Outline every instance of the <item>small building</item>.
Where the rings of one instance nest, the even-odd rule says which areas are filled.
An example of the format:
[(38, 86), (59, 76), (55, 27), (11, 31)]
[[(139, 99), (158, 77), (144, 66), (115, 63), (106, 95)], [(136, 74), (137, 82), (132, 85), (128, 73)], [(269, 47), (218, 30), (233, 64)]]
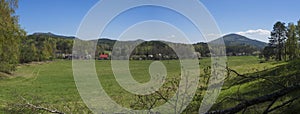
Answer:
[(107, 54), (100, 54), (99, 59), (102, 60), (108, 60), (109, 59), (109, 55)]

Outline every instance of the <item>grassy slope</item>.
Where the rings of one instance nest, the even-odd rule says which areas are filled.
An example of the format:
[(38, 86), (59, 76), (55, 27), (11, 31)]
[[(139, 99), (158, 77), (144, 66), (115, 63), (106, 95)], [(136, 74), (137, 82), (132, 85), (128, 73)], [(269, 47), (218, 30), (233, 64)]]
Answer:
[[(21, 96), (27, 99), (31, 102), (35, 104), (41, 105), (46, 107), (53, 108), (60, 110), (65, 110), (68, 112), (87, 111), (87, 109), (82, 102), (78, 93), (72, 76), (72, 72), (71, 61), (56, 61), (56, 62), (41, 64), (43, 65), (38, 65), (20, 66), (16, 72), (14, 78), (0, 79), (0, 107), (4, 107), (12, 103), (17, 103), (22, 101)], [(132, 97), (132, 95), (127, 92), (117, 85), (112, 72), (109, 61), (97, 61), (96, 64), (97, 68), (97, 72), (105, 89), (114, 100), (123, 105), (128, 107)], [(242, 73), (253, 73), (275, 67), (284, 63), (277, 64), (271, 63), (260, 63), (256, 57), (231, 57), (228, 59), (228, 63), (231, 68), (236, 70)], [(152, 61), (132, 61), (130, 64), (131, 71), (135, 79), (140, 82), (147, 82), (149, 79), (148, 71), (148, 67)], [(164, 61), (165, 66), (168, 70), (168, 76), (172, 77), (180, 75), (179, 65), (179, 61)], [(223, 91), (220, 97), (220, 99), (225, 96), (234, 94), (236, 87), (234, 87), (229, 90)], [(204, 59), (200, 61), (201, 67), (206, 66), (210, 64), (210, 59)], [(252, 86), (245, 85), (245, 90)], [(247, 83), (250, 85), (252, 83)]]

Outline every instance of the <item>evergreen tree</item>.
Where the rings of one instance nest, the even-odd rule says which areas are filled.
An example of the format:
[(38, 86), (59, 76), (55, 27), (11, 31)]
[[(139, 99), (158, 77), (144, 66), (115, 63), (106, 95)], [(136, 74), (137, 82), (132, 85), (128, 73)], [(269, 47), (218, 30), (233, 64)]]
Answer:
[(285, 24), (286, 23), (278, 22), (274, 25), (273, 30), (271, 33), (271, 37), (269, 39), (269, 46), (274, 48), (274, 49), (276, 53), (276, 60), (281, 61), (285, 51), (284, 52), (284, 48), (285, 50), (284, 45), (287, 35), (287, 32)]
[[(297, 44), (300, 40), (300, 19), (297, 23), (296, 28), (296, 37), (298, 41), (297, 40)], [(300, 55), (299, 48), (299, 44), (297, 45), (298, 47), (297, 51), (298, 49), (298, 56), (300, 56), (299, 53)]]

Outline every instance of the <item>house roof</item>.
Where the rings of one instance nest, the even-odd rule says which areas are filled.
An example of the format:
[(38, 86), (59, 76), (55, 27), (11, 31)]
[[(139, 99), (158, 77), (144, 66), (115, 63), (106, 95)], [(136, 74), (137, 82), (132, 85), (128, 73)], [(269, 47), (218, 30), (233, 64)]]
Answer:
[(100, 58), (108, 58), (108, 55), (106, 54), (102, 54), (101, 53)]

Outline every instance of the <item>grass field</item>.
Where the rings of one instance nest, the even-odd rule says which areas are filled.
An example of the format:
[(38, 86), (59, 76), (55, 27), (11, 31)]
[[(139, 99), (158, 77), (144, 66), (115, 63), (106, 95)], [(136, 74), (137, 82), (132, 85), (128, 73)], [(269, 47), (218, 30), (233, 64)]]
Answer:
[[(72, 73), (72, 61), (57, 60), (52, 62), (37, 64), (20, 65), (17, 70), (11, 77), (0, 79), (0, 113), (10, 112), (11, 113), (18, 113), (18, 111), (32, 111), (28, 109), (18, 108), (21, 105), (27, 102), (40, 106), (46, 107), (53, 109), (61, 110), (68, 113), (74, 112), (79, 113), (85, 113), (89, 112), (88, 108), (83, 103), (76, 88)], [(134, 95), (127, 92), (118, 85), (113, 75), (111, 68), (110, 61), (96, 61), (97, 72), (101, 83), (108, 94), (118, 103), (128, 108), (133, 101)], [(255, 73), (278, 67), (278, 66), (286, 64), (285, 62), (277, 63), (273, 62), (261, 63), (257, 57), (248, 56), (246, 57), (228, 57), (228, 66), (242, 74), (248, 74)], [(149, 81), (150, 77), (148, 73), (148, 67), (154, 61), (131, 61), (130, 66), (131, 72), (134, 77), (134, 79), (142, 83)], [(167, 69), (168, 77), (176, 77), (180, 76), (180, 65), (179, 61), (173, 60), (168, 61), (163, 61), (163, 62)], [(219, 100), (231, 94), (239, 88), (236, 86), (222, 91)], [(202, 69), (210, 64), (210, 58), (206, 58), (199, 61)], [(246, 83), (240, 88), (247, 90), (251, 89), (252, 85), (260, 82), (256, 80), (250, 83)], [(230, 81), (224, 85), (227, 86)], [(226, 107), (225, 105), (220, 107)], [(218, 106), (213, 107), (217, 108)]]

